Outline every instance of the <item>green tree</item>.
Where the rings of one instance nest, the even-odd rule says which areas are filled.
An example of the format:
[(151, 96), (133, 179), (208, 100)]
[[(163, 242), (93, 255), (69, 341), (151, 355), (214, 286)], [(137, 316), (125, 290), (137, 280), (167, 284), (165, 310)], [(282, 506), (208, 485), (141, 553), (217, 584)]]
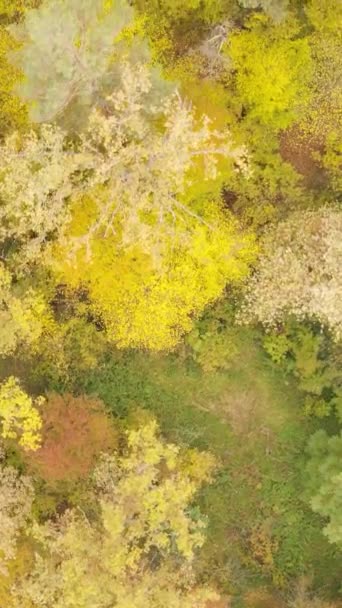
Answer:
[(308, 483), (308, 489), (311, 497), (310, 502), (312, 509), (323, 517), (328, 519), (328, 523), (324, 528), (324, 533), (332, 543), (336, 543), (342, 547), (342, 434), (329, 437), (325, 431), (320, 430), (311, 437), (308, 447), (309, 460), (307, 465)]

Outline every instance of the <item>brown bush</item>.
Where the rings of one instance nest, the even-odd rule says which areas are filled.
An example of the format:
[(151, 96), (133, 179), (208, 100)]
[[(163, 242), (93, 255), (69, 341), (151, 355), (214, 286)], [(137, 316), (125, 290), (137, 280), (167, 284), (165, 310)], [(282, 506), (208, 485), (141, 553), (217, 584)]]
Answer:
[(41, 448), (24, 456), (33, 471), (48, 481), (73, 480), (85, 477), (93, 465), (96, 457), (101, 452), (111, 451), (118, 444), (118, 433), (111, 418), (106, 414), (103, 403), (99, 400), (85, 396), (75, 397), (69, 394), (63, 395), (51, 394), (48, 398), (42, 412), (43, 423)]
[(271, 594), (267, 590), (261, 589), (256, 589), (247, 593), (244, 599), (245, 605), (244, 603), (245, 608), (285, 608), (285, 606), (280, 599)]

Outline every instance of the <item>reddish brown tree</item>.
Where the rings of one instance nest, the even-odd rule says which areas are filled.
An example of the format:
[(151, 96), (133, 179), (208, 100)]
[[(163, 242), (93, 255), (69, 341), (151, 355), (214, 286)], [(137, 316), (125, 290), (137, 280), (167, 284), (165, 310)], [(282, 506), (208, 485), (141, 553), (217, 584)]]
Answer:
[(48, 398), (42, 412), (43, 426), (41, 448), (26, 455), (29, 466), (33, 471), (48, 481), (75, 480), (86, 476), (93, 465), (97, 455), (101, 453), (110, 451), (117, 446), (118, 438), (118, 433), (111, 418), (106, 413), (104, 404), (99, 400), (85, 396), (75, 397), (69, 394), (63, 395), (51, 394)]

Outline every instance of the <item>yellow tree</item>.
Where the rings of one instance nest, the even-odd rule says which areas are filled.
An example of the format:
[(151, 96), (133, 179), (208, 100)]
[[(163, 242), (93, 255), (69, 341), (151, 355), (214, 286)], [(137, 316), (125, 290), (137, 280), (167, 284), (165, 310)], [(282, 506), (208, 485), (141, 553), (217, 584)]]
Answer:
[(20, 437), (19, 444), (26, 449), (37, 450), (40, 444), (40, 430), (42, 426), (42, 422), (38, 408), (44, 403), (44, 397), (39, 397), (34, 400), (21, 389), (19, 382), (15, 377), (11, 376), (0, 386), (0, 416), (2, 428), (1, 433), (3, 438), (11, 438), (15, 439)]
[(64, 220), (58, 241), (53, 245), (49, 262), (56, 268), (60, 279), (73, 287), (84, 286), (89, 292), (93, 309), (106, 325), (108, 338), (122, 347), (141, 347), (156, 350), (169, 349), (175, 346), (184, 332), (191, 330), (191, 319), (200, 313), (206, 305), (221, 295), (227, 283), (244, 278), (255, 255), (256, 247), (252, 236), (243, 233), (235, 220), (221, 209), (217, 199), (209, 197), (211, 183), (215, 192), (233, 170), (247, 171), (245, 149), (233, 149), (228, 132), (211, 129), (208, 119), (198, 120), (193, 110), (176, 94), (157, 104), (149, 100), (153, 90), (150, 72), (144, 65), (133, 67), (126, 63), (123, 67), (121, 86), (108, 98), (106, 112), (95, 110), (90, 117), (87, 133), (82, 136), (78, 153), (88, 176), (68, 203), (69, 222)]
[(255, 253), (255, 245), (251, 236), (242, 233), (235, 220), (222, 212), (217, 201), (217, 193), (234, 170), (249, 174), (245, 148), (233, 148), (228, 132), (211, 128), (209, 118), (198, 119), (193, 109), (176, 93), (161, 100), (156, 93), (150, 68), (142, 64), (133, 66), (126, 62), (121, 65), (119, 86), (106, 102), (105, 108), (92, 110), (86, 131), (71, 142), (62, 130), (52, 125), (43, 125), (40, 130), (20, 140), (14, 135), (1, 146), (0, 165), (3, 176), (0, 186), (0, 194), (4, 202), (0, 212), (3, 222), (0, 239), (14, 239), (16, 246), (12, 261), (20, 263), (41, 259), (40, 253), (52, 240), (54, 249), (52, 265), (62, 259), (59, 276), (74, 287), (83, 284), (88, 288), (95, 312), (103, 318), (110, 339), (122, 346), (144, 347), (159, 350), (173, 347), (183, 333), (191, 328), (191, 318), (222, 293), (227, 283), (243, 278)]
[[(18, 49), (19, 44), (13, 37), (6, 27), (2, 25), (0, 27), (0, 131), (1, 135), (7, 134), (14, 129), (23, 130), (29, 126), (28, 113), (24, 104), (17, 95), (15, 89), (21, 78), (21, 71), (9, 62), (9, 55)], [(0, 17), (2, 12), (0, 3)]]
[(125, 61), (120, 67), (120, 76), (117, 88), (107, 99), (102, 110), (94, 109), (90, 116), (86, 131), (75, 141), (71, 141), (63, 131), (56, 126), (44, 124), (38, 131), (29, 133), (22, 140), (15, 134), (7, 139), (0, 149), (0, 168), (2, 176), (0, 183), (0, 195), (3, 202), (0, 211), (0, 239), (14, 239), (23, 259), (37, 259), (46, 241), (61, 236), (71, 217), (70, 201), (92, 189), (97, 189), (91, 221), (83, 224), (84, 230), (73, 243), (74, 247), (84, 245), (90, 258), (91, 241), (93, 236), (107, 237), (115, 231), (115, 224), (119, 219), (121, 226), (120, 235), (123, 246), (137, 242), (146, 249), (152, 241), (160, 240), (159, 232), (167, 227), (170, 233), (176, 221), (185, 221), (198, 216), (189, 199), (194, 184), (216, 181), (223, 162), (225, 176), (234, 169), (248, 173), (245, 148), (233, 148), (228, 132), (211, 129), (208, 118), (197, 119), (191, 107), (177, 93), (161, 99), (155, 88), (151, 71), (144, 63), (133, 66)]
[(28, 477), (20, 476), (17, 470), (10, 466), (4, 466), (0, 463), (0, 524), (1, 528), (0, 545), (0, 590), (1, 588), (1, 575), (7, 576), (8, 571), (9, 562), (16, 557), (16, 552), (17, 544), (20, 534), (29, 518), (34, 497), (33, 485)]
[(51, 322), (51, 316), (44, 298), (41, 294), (30, 288), (23, 293), (21, 293), (17, 283), (15, 290), (12, 284), (12, 276), (2, 263), (0, 263), (0, 356), (7, 356), (13, 354), (17, 348), (24, 345), (28, 345), (33, 348), (36, 346), (43, 331)]
[(257, 15), (249, 21), (246, 28), (234, 32), (229, 38), (226, 49), (233, 62), (236, 73), (236, 86), (242, 101), (248, 109), (250, 116), (264, 124), (277, 129), (286, 128), (300, 116), (301, 111), (310, 98), (309, 82), (312, 69), (312, 65), (308, 40), (298, 35), (298, 25), (290, 21), (283, 24), (270, 26), (267, 18), (262, 15)]
[(99, 505), (99, 517), (93, 522), (82, 512), (76, 509), (69, 511), (54, 524), (50, 523), (37, 527), (36, 536), (42, 547), (32, 572), (17, 585), (14, 595), (16, 608), (104, 608), (110, 606), (114, 608), (151, 608), (204, 608), (208, 599), (215, 598), (214, 591), (198, 587), (193, 573), (192, 564), (196, 551), (202, 545), (205, 523), (195, 508), (192, 512), (191, 505), (201, 484), (209, 480), (216, 465), (210, 454), (191, 451), (184, 453), (175, 445), (164, 443), (158, 435), (156, 423), (152, 421), (139, 428), (127, 431), (126, 446), (120, 453), (103, 456), (93, 474), (94, 491)]
[[(121, 248), (119, 235), (101, 239), (101, 233), (92, 239), (91, 256), (88, 260), (86, 251), (79, 249), (74, 259), (68, 259), (68, 245), (55, 251), (53, 263), (60, 280), (75, 288), (81, 285), (88, 289), (92, 309), (104, 322), (108, 338), (120, 347), (134, 347), (155, 350), (172, 349), (177, 343), (183, 334), (191, 329), (193, 320), (207, 304), (220, 297), (227, 283), (237, 283), (247, 275), (249, 264), (255, 257), (256, 246), (252, 235), (243, 233), (234, 219), (225, 215), (214, 203), (207, 206), (204, 222), (192, 220), (192, 231), (185, 235), (181, 232), (172, 236), (163, 232), (164, 242), (162, 252), (157, 259), (152, 250), (149, 254), (140, 247)], [(86, 197), (75, 212), (70, 237), (84, 228), (83, 224), (92, 207), (91, 198)]]
[(24, 130), (28, 127), (29, 122), (27, 108), (17, 94), (16, 88), (22, 79), (22, 74), (20, 69), (12, 64), (11, 59), (13, 55), (20, 47), (20, 42), (13, 37), (13, 32), (7, 26), (12, 23), (21, 20), (26, 11), (38, 5), (40, 0), (0, 0), (0, 110), (0, 132), (2, 136), (10, 132), (15, 129)]

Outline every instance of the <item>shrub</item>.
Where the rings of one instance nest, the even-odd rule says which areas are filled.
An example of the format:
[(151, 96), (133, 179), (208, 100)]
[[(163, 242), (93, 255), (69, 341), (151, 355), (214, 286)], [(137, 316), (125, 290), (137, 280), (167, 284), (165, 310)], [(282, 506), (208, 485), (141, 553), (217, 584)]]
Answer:
[(104, 407), (101, 401), (83, 396), (77, 397), (68, 394), (64, 396), (53, 394), (48, 397), (43, 413), (42, 447), (33, 454), (27, 455), (27, 461), (30, 467), (42, 477), (48, 481), (74, 480), (85, 477), (92, 466), (97, 455), (104, 451), (111, 450), (117, 443), (118, 435), (111, 420), (106, 414)]
[(330, 437), (322, 429), (313, 435), (310, 439), (308, 447), (308, 451), (310, 458), (307, 465), (307, 483), (309, 491), (311, 495), (310, 500), (312, 510), (318, 513), (323, 517), (328, 519), (328, 523), (324, 528), (324, 533), (331, 543), (335, 543), (342, 547), (342, 434)]
[(342, 258), (341, 242), (342, 226), (342, 213), (336, 208), (332, 207), (311, 211), (307, 210), (293, 213), (288, 219), (279, 223), (276, 228), (269, 232), (264, 241), (264, 253), (259, 262), (257, 271), (249, 283), (247, 291), (246, 316), (260, 322), (269, 327), (274, 327), (288, 315), (292, 315), (301, 320), (308, 318), (315, 319), (323, 326), (328, 328), (338, 341), (342, 335), (342, 308), (341, 304), (342, 284), (341, 266)]
[(7, 438), (16, 439), (20, 436), (19, 443), (25, 450), (35, 450), (39, 447), (41, 438), (40, 433), (42, 424), (39, 409), (44, 403), (44, 397), (37, 397), (34, 402), (26, 392), (21, 389), (19, 382), (15, 377), (11, 376), (0, 386), (0, 413), (2, 428), (2, 437)]

